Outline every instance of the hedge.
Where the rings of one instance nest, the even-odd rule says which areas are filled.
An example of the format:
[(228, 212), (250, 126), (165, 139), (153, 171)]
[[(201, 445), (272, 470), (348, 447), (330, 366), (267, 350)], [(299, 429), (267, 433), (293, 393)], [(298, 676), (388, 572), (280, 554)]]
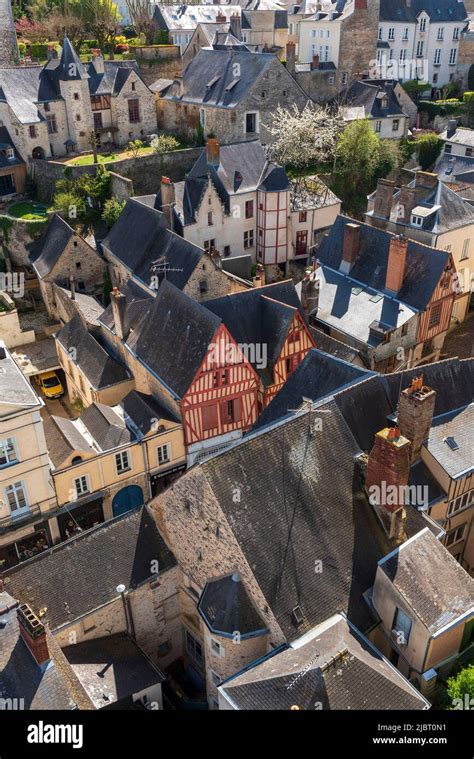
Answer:
[(32, 43), (30, 47), (30, 54), (32, 58), (36, 58), (42, 60), (46, 59), (48, 54), (48, 49), (51, 45), (57, 49), (59, 48), (59, 41), (52, 41), (45, 43)]
[(437, 116), (461, 115), (464, 111), (464, 102), (458, 99), (450, 99), (446, 100), (439, 100), (435, 101), (421, 100), (419, 103), (419, 110), (428, 114), (430, 120), (433, 120)]

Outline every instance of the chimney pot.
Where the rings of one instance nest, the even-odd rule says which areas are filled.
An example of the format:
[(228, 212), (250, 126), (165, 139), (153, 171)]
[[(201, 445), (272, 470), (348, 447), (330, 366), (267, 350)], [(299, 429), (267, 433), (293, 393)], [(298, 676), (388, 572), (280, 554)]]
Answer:
[(286, 67), (289, 73), (294, 75), (296, 68), (296, 47), (294, 42), (289, 41), (286, 46)]
[(174, 183), (166, 176), (162, 176), (161, 181), (161, 209), (166, 219), (168, 229), (173, 230), (174, 226), (173, 221), (174, 207), (176, 199)]
[(114, 287), (111, 293), (111, 301), (114, 318), (114, 325), (117, 336), (122, 340), (126, 340), (129, 334), (130, 329), (127, 305), (127, 298), (118, 288)]
[(27, 604), (20, 604), (17, 610), (17, 615), (20, 634), (33, 657), (40, 666), (50, 659), (46, 637), (46, 632), (44, 626), (40, 620)]
[(213, 137), (208, 137), (206, 145), (207, 164), (218, 166), (220, 162), (220, 145), (218, 139)]
[(429, 436), (434, 412), (436, 397), (436, 392), (423, 384), (423, 375), (413, 378), (410, 384), (400, 395), (398, 406), (398, 421), (402, 434), (411, 441), (411, 461), (416, 461), (420, 456), (423, 443)]

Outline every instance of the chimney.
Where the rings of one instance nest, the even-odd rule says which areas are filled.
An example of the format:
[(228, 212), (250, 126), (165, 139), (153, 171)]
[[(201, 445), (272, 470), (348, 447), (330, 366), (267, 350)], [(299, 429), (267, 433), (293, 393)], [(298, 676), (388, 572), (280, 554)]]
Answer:
[(175, 203), (175, 186), (168, 177), (162, 176), (161, 181), (161, 209), (166, 219), (168, 228), (173, 230), (174, 226), (173, 219), (173, 211)]
[(286, 46), (286, 67), (289, 73), (293, 75), (296, 69), (296, 48), (295, 43), (290, 41)]
[(437, 187), (438, 179), (438, 175), (435, 173), (423, 171), (415, 171), (415, 188), (435, 189)]
[(408, 224), (411, 219), (411, 213), (415, 205), (416, 199), (416, 191), (415, 187), (403, 186), (400, 188), (399, 201), (399, 212), (398, 221)]
[(354, 9), (357, 10), (367, 10), (367, 0), (354, 0)]
[(54, 45), (48, 45), (47, 52), (47, 60), (50, 61), (58, 58), (58, 54)]
[(260, 280), (261, 285), (263, 286), (266, 284), (265, 269), (264, 265), (260, 263), (257, 263), (256, 268), (256, 276), (258, 276)]
[(70, 281), (70, 291), (71, 295), (70, 296), (71, 300), (75, 300), (75, 279), (73, 275), (70, 275), (69, 279)]
[(411, 444), (409, 440), (402, 436), (399, 428), (384, 428), (375, 435), (374, 444), (368, 458), (365, 486), (371, 503), (380, 518), (389, 537), (397, 543), (403, 542), (406, 537), (404, 528), (406, 519), (405, 502), (409, 477), (411, 458)]
[(230, 33), (235, 37), (240, 40), (241, 38), (241, 19), (239, 13), (233, 13), (230, 17)]
[(227, 19), (226, 15), (222, 13), (219, 11), (215, 18), (215, 23), (220, 24), (226, 23)]
[(385, 179), (379, 179), (377, 186), (374, 205), (374, 216), (388, 220), (390, 217), (392, 207), (395, 184), (393, 181)]
[(319, 67), (320, 59), (318, 54), (314, 54), (312, 58), (312, 60), (310, 66), (311, 71), (319, 69)]
[(27, 604), (21, 604), (17, 610), (17, 615), (20, 635), (34, 658), (38, 665), (42, 665), (50, 659), (46, 638), (46, 632), (44, 626), (40, 620)]
[(456, 133), (458, 127), (458, 123), (456, 119), (450, 119), (449, 121), (448, 119), (447, 130), (447, 138), (449, 139), (453, 137)]
[(104, 66), (104, 59), (102, 53), (100, 49), (92, 49), (91, 54), (92, 52), (92, 62), (95, 70), (97, 74), (104, 74), (105, 71)]
[(118, 337), (122, 340), (126, 340), (130, 331), (129, 320), (127, 310), (127, 297), (119, 291), (118, 288), (114, 287), (111, 293), (111, 301), (114, 320), (115, 331)]
[(219, 141), (214, 137), (208, 137), (206, 145), (206, 149), (207, 163), (215, 166), (219, 166), (220, 162), (220, 148)]
[(343, 249), (342, 258), (339, 269), (343, 274), (348, 274), (356, 260), (359, 251), (360, 243), (360, 225), (355, 223), (348, 223), (344, 226)]
[(416, 461), (420, 456), (422, 445), (428, 439), (433, 417), (436, 398), (436, 392), (423, 384), (423, 375), (412, 379), (410, 386), (400, 393), (398, 405), (398, 422), (402, 435), (410, 440), (412, 445), (411, 454), (411, 462)]
[(394, 236), (390, 238), (385, 287), (385, 289), (397, 294), (401, 289), (403, 282), (405, 273), (408, 241), (403, 235), (398, 236)]
[(312, 270), (306, 270), (305, 276), (302, 281), (301, 298), (301, 303), (305, 314), (308, 316), (317, 312), (319, 304), (319, 298), (320, 282)]

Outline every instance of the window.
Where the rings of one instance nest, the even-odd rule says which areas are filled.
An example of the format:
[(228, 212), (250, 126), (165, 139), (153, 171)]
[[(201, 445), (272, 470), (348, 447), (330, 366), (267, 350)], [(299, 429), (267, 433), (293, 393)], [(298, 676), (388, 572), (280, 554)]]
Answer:
[(0, 441), (0, 467), (8, 466), (19, 461), (17, 453), (14, 439), (10, 437)]
[(409, 37), (409, 27), (405, 27), (403, 32), (402, 39), (403, 41), (407, 41)]
[(296, 256), (305, 255), (307, 252), (307, 230), (303, 230), (296, 233), (296, 247), (295, 254)]
[(412, 625), (412, 621), (406, 613), (398, 607), (396, 610), (393, 627), (393, 633), (402, 645), (406, 645), (408, 642)]
[(91, 97), (91, 105), (92, 111), (103, 110), (110, 109), (110, 95), (95, 95)]
[(424, 47), (424, 43), (423, 41), (419, 41), (418, 40), (416, 53), (417, 57), (422, 57), (423, 55)]
[(217, 687), (221, 684), (222, 680), (222, 679), (215, 671), (211, 670), (210, 672), (213, 685)]
[(394, 119), (392, 122), (392, 130), (393, 132), (397, 132), (399, 128), (400, 123), (399, 119)]
[(390, 27), (388, 31), (388, 39), (391, 40), (395, 40), (395, 29), (394, 27)]
[(286, 359), (286, 373), (287, 377), (297, 368), (299, 361), (299, 357), (298, 355), (294, 355), (287, 358)]
[(186, 630), (185, 633), (185, 643), (187, 652), (200, 667), (203, 663), (203, 652), (201, 643), (195, 639), (193, 635)]
[(412, 225), (421, 227), (423, 223), (423, 218), (419, 216), (415, 215), (412, 215), (412, 219), (411, 221)]
[(382, 122), (379, 120), (378, 119), (375, 123), (375, 131), (376, 133), (380, 133), (381, 132), (381, 128)]
[(29, 128), (29, 134), (30, 138), (36, 138), (37, 136), (37, 130), (35, 126), (34, 125), (30, 125)]
[(429, 319), (429, 327), (437, 326), (440, 322), (441, 312), (441, 304), (435, 304), (431, 309)]
[(218, 370), (213, 373), (213, 387), (217, 387), (224, 386), (228, 384), (228, 370), (225, 368), (223, 368)]
[(247, 113), (245, 117), (245, 131), (247, 134), (252, 133), (257, 133), (257, 113)]
[(441, 56), (441, 48), (440, 50), (439, 48), (435, 50), (434, 61), (434, 65), (438, 65), (440, 64)]
[(204, 241), (204, 249), (208, 251), (215, 248), (215, 239), (212, 239)]
[(300, 211), (299, 214), (299, 223), (305, 223), (307, 220), (307, 212), (305, 211)]
[(76, 91), (73, 95), (74, 100), (78, 101), (80, 98), (78, 91), (77, 93)]
[(378, 40), (382, 40), (383, 38), (383, 28), (381, 27), (379, 27), (378, 32)]
[(129, 119), (130, 123), (135, 123), (140, 122), (140, 118), (139, 99), (129, 99), (128, 102), (128, 107)]
[(80, 114), (76, 114), (76, 121), (79, 121), (77, 122), (81, 121), (81, 116)]
[(446, 547), (449, 547), (455, 543), (460, 541), (463, 539), (466, 525), (468, 523), (464, 523), (458, 527), (451, 530), (447, 532), (444, 543)]
[(401, 50), (400, 51), (399, 58), (400, 62), (404, 64), (405, 60), (406, 62), (407, 54), (407, 49), (405, 48)]
[(217, 656), (222, 656), (224, 652), (224, 650), (220, 643), (214, 639), (211, 639), (211, 652)]
[(433, 83), (437, 83), (438, 81), (438, 73), (433, 73)]
[(231, 253), (231, 249), (229, 245), (225, 245), (224, 248), (223, 253), (224, 251), (224, 257), (229, 257)]
[(25, 510), (29, 507), (26, 495), (26, 491), (24, 483), (21, 481), (12, 484), (5, 488), (4, 493), (12, 514)]
[(467, 147), (465, 151), (466, 158), (467, 157), (472, 157), (473, 155), (473, 148), (471, 147)]
[(157, 447), (157, 455), (158, 465), (162, 465), (171, 461), (171, 447), (169, 443), (167, 443)]
[(129, 451), (121, 451), (115, 455), (115, 459), (116, 467), (117, 474), (120, 474), (130, 470), (131, 468), (129, 457)]
[(254, 246), (254, 230), (248, 230), (244, 232), (244, 249), (246, 249), (250, 248)]
[(212, 226), (213, 224), (213, 216), (212, 212), (209, 212), (207, 215), (207, 220), (208, 226)]
[(254, 204), (253, 200), (249, 200), (245, 202), (245, 217), (246, 219), (251, 218), (253, 218), (254, 214)]
[(438, 27), (437, 38), (439, 40), (443, 40), (444, 36), (444, 27), (440, 27), (439, 29)]
[(54, 114), (47, 114), (46, 119), (48, 131), (49, 134), (54, 134), (58, 132), (57, 126), (56, 115)]
[(44, 103), (44, 108), (45, 112), (49, 112), (50, 108), (50, 107), (49, 103)]
[(469, 258), (469, 256), (470, 238), (466, 238), (463, 243), (461, 255), (460, 260), (464, 260)]
[(103, 122), (102, 113), (100, 112), (94, 112), (93, 115), (94, 124), (94, 128), (95, 130), (99, 130), (103, 128)]
[(401, 336), (406, 336), (408, 332), (408, 323), (406, 323), (402, 325), (401, 334)]
[(426, 30), (426, 18), (422, 18), (420, 21), (420, 26), (419, 31), (421, 32), (425, 32)]
[(209, 406), (202, 406), (202, 423), (204, 431), (209, 431), (214, 429), (218, 427), (218, 419), (217, 406), (218, 405), (214, 404)]
[(347, 84), (348, 80), (348, 73), (346, 72), (345, 71), (342, 75), (342, 83), (343, 85)]
[(135, 91), (136, 89), (136, 84), (137, 83), (133, 82), (132, 81), (131, 86), (132, 91)]
[(453, 65), (456, 63), (457, 53), (457, 49), (455, 48), (450, 49), (449, 65)]
[(459, 40), (459, 34), (460, 30), (457, 26), (453, 31), (453, 40)]
[(229, 400), (222, 403), (220, 405), (221, 420), (223, 424), (230, 424), (235, 423), (240, 421), (241, 417), (241, 403), (239, 398)]
[(451, 154), (452, 150), (452, 145), (447, 143), (448, 144), (445, 144), (444, 152), (448, 154)]
[(200, 280), (199, 285), (200, 293), (207, 293), (208, 291), (208, 283), (207, 279), (202, 279), (204, 280)]
[(90, 492), (89, 480), (87, 475), (82, 475), (79, 477), (74, 479), (74, 486), (76, 493), (76, 497), (79, 497)]
[(471, 490), (456, 498), (451, 501), (448, 507), (447, 515), (451, 516), (465, 508), (474, 504), (474, 490)]

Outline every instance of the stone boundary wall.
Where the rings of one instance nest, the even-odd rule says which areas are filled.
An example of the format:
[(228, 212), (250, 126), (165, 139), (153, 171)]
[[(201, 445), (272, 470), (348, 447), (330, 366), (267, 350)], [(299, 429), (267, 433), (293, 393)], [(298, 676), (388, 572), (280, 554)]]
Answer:
[[(107, 170), (133, 182), (134, 195), (153, 194), (159, 190), (161, 175), (167, 175), (174, 181), (181, 181), (190, 170), (199, 156), (202, 148), (190, 148), (182, 150), (174, 151), (161, 155), (153, 154), (113, 161), (103, 164)], [(34, 159), (30, 161), (30, 173), (36, 184), (38, 197), (44, 202), (49, 203), (53, 196), (56, 182), (64, 177), (64, 170), (67, 164), (63, 162)], [(77, 178), (85, 173), (94, 174), (97, 166), (91, 165), (85, 166), (71, 166), (73, 178)]]
[(114, 172), (110, 172), (111, 184), (110, 182), (111, 195), (115, 197), (119, 200), (126, 200), (134, 195), (134, 188), (133, 181)]

